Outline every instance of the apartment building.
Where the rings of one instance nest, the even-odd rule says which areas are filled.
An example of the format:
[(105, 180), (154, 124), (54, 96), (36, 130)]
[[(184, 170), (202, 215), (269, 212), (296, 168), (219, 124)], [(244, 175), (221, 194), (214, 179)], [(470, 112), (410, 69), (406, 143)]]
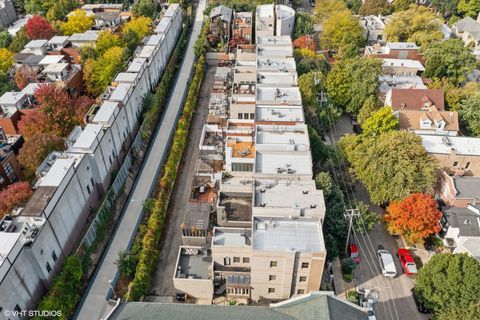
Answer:
[(257, 6), (256, 11), (255, 36), (256, 38), (264, 36), (291, 36), (294, 27), (295, 15), (295, 10), (285, 5), (280, 5), (266, 4)]
[[(129, 146), (138, 126), (142, 98), (148, 91), (153, 89), (166, 65), (166, 58), (173, 50), (175, 41), (181, 30), (181, 16), (178, 4), (172, 4), (165, 15), (169, 12), (170, 27), (168, 33), (162, 33), (157, 42), (147, 43), (149, 39), (144, 39), (145, 45), (135, 52), (140, 52), (146, 47), (153, 46), (152, 53), (148, 58), (139, 58), (135, 56), (124, 75), (114, 81), (102, 96), (103, 101), (88, 112), (86, 128), (76, 128), (67, 139), (68, 150), (64, 152), (54, 152), (47, 157), (37, 171), (38, 181), (34, 187), (35, 191), (25, 206), (14, 215), (6, 215), (0, 223), (0, 291), (10, 293), (0, 296), (0, 310), (26, 310), (33, 309), (46, 290), (65, 259), (71, 252), (85, 228), (89, 216), (98, 203), (99, 198), (106, 190), (113, 171), (117, 169)], [(5, 319), (4, 314), (0, 312), (0, 319)]]
[(0, 25), (4, 27), (5, 28), (7, 28), (13, 24), (17, 19), (17, 15), (12, 0), (0, 0)]
[(251, 43), (253, 39), (253, 19), (252, 12), (234, 12), (233, 24), (232, 29), (232, 38), (244, 39), (247, 43)]
[[(241, 44), (237, 50), (229, 102), (229, 117), (224, 125), (205, 124), (200, 149), (223, 148), (223, 174), (217, 177), (218, 194), (213, 209), (218, 227), (213, 228), (211, 241), (204, 246), (180, 248), (173, 280), (176, 289), (186, 293), (200, 303), (210, 304), (218, 299), (234, 300), (246, 304), (252, 301), (278, 301), (319, 290), (326, 254), (322, 230), (322, 223), (325, 213), (325, 205), (322, 191), (317, 189), (313, 177), (308, 127), (304, 124), (304, 117), (290, 35), (274, 35), (279, 27), (274, 25), (277, 18), (287, 20), (286, 16), (278, 17), (274, 5), (257, 6), (256, 47)], [(216, 146), (205, 145), (205, 140)]]

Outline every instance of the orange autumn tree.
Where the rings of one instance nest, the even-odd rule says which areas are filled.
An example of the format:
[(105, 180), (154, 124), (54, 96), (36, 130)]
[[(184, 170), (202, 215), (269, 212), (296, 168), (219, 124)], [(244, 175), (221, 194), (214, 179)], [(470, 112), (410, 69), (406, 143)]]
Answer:
[(33, 192), (28, 182), (19, 182), (9, 185), (7, 188), (0, 192), (0, 219), (4, 215), (9, 213), (18, 206), (24, 203), (29, 199)]
[(304, 35), (299, 37), (293, 41), (293, 47), (299, 49), (306, 49), (310, 50), (314, 52), (316, 51), (316, 45), (314, 40), (312, 36), (308, 35)]
[(419, 193), (414, 193), (407, 197), (401, 201), (391, 203), (388, 207), (384, 218), (387, 223), (388, 231), (393, 234), (399, 234), (405, 237), (409, 242), (416, 243), (422, 242), (428, 236), (439, 232), (441, 228), (439, 222), (442, 214), (438, 209), (437, 203), (431, 195)]

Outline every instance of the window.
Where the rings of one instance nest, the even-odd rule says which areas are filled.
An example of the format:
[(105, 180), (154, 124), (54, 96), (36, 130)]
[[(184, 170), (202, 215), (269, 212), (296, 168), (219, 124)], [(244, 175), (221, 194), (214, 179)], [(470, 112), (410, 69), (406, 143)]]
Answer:
[(240, 257), (234, 257), (233, 260), (234, 263), (240, 263)]
[(249, 114), (248, 113), (244, 113), (244, 119), (247, 120), (249, 118)]
[(94, 181), (93, 178), (90, 178), (90, 181), (92, 185), (93, 188), (95, 184), (94, 185)]
[(238, 119), (243, 119), (243, 113), (238, 113)]
[(299, 278), (299, 282), (306, 282), (307, 278), (306, 276), (300, 276)]
[(275, 288), (268, 288), (268, 293), (275, 293)]
[(278, 264), (277, 261), (270, 261), (270, 267), (277, 267)]
[(231, 258), (228, 257), (224, 258), (224, 265), (230, 265), (230, 259)]
[(250, 261), (251, 260), (247, 257), (244, 257), (243, 259), (243, 263), (249, 263)]
[(5, 181), (4, 177), (0, 175), (0, 184), (3, 184)]
[(54, 262), (55, 261), (57, 260), (57, 256), (55, 252), (56, 251), (52, 251), (51, 255)]
[(453, 168), (454, 167), (458, 166), (458, 162), (456, 160), (453, 164)]
[(253, 163), (232, 163), (232, 171), (253, 172)]
[(90, 196), (91, 191), (89, 186), (88, 187), (88, 184), (86, 188), (88, 193)]
[(87, 171), (89, 171), (89, 166), (87, 166)]
[(50, 273), (52, 269), (51, 268), (51, 267), (48, 262), (47, 262), (45, 266), (48, 273)]
[(269, 281), (275, 281), (276, 279), (276, 275), (269, 275)]
[(467, 162), (465, 166), (465, 169), (468, 169), (470, 166), (470, 162)]
[(305, 290), (303, 289), (298, 289), (297, 292), (297, 294), (304, 294), (305, 292)]
[(11, 180), (15, 180), (16, 178), (15, 174), (14, 173), (14, 169), (11, 163), (9, 161), (4, 168), (5, 172), (7, 175)]
[(302, 270), (303, 269), (309, 268), (309, 263), (307, 262), (303, 262), (301, 266)]
[(255, 113), (250, 113), (250, 119), (253, 120), (255, 119)]

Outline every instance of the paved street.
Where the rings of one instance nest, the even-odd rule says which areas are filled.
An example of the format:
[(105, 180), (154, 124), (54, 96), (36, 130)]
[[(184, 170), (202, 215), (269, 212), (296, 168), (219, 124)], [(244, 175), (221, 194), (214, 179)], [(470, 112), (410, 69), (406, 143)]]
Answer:
[[(176, 291), (173, 285), (173, 277), (175, 270), (175, 265), (178, 253), (178, 249), (182, 242), (181, 237), (181, 230), (180, 226), (183, 222), (186, 211), (186, 205), (190, 195), (192, 180), (195, 173), (196, 162), (199, 152), (199, 144), (202, 130), (208, 114), (208, 106), (211, 89), (213, 85), (216, 66), (209, 66), (205, 75), (198, 98), (198, 104), (193, 117), (183, 160), (183, 167), (180, 169), (172, 196), (166, 232), (152, 286), (151, 294), (157, 296), (174, 296)], [(147, 301), (156, 299), (153, 297), (147, 297)]]
[[(413, 279), (406, 276), (403, 273), (401, 265), (395, 254), (398, 248), (404, 246), (401, 240), (397, 237), (393, 237), (388, 233), (384, 224), (381, 223), (376, 225), (374, 229), (366, 235), (358, 235), (358, 243), (360, 251), (361, 261), (354, 272), (354, 282), (357, 288), (376, 289), (379, 293), (379, 303), (375, 306), (376, 316), (379, 320), (423, 320), (430, 319), (428, 315), (421, 314), (417, 310), (410, 291), (414, 283)], [(391, 252), (394, 257), (395, 264), (397, 271), (397, 277), (394, 279), (386, 279), (382, 274), (376, 258), (376, 251), (379, 244)], [(349, 117), (344, 115), (340, 118), (331, 135), (337, 140), (345, 134), (353, 133), (352, 126)], [(370, 205), (370, 209), (382, 216), (383, 210), (380, 206), (371, 205), (368, 195), (361, 183), (355, 184), (355, 197), (357, 201), (361, 201)]]
[(200, 0), (197, 11), (191, 36), (188, 45), (186, 54), (163, 117), (161, 124), (154, 137), (153, 142), (138, 176), (118, 226), (105, 254), (98, 267), (73, 318), (81, 320), (96, 320), (108, 314), (110, 308), (107, 302), (107, 296), (110, 290), (109, 280), (118, 278), (118, 271), (115, 262), (118, 256), (118, 252), (130, 246), (142, 217), (143, 201), (149, 197), (155, 184), (169, 146), (169, 140), (172, 135), (183, 104), (184, 97), (188, 88), (187, 84), (190, 77), (194, 61), (193, 45), (201, 31), (203, 23), (203, 13), (205, 6), (205, 0)]

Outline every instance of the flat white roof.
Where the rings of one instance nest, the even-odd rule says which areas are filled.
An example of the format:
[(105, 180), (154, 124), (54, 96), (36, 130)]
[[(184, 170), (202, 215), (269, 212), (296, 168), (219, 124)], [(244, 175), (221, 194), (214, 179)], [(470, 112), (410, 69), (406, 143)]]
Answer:
[(16, 243), (19, 239), (22, 234), (21, 232), (0, 232), (0, 264), (1, 266), (3, 262), (15, 245)]
[(319, 208), (324, 207), (323, 194), (322, 190), (316, 190), (315, 183), (313, 180), (305, 181), (285, 179), (273, 180), (269, 181), (255, 181), (255, 184), (258, 185), (255, 190), (255, 201), (254, 206), (258, 207), (262, 206), (269, 207), (299, 209), (305, 208), (309, 209), (313, 207)]
[(275, 9), (276, 13), (277, 19), (282, 20), (288, 19), (294, 17), (295, 15), (295, 10), (288, 6), (279, 4), (281, 5), (275, 5), (276, 11)]
[(294, 144), (309, 145), (309, 138), (307, 129), (307, 125), (284, 126), (280, 125), (258, 125), (256, 135), (256, 144)]
[(380, 75), (379, 78), (380, 85), (379, 85), (381, 93), (387, 93), (391, 88), (412, 89), (424, 89), (428, 88), (424, 84), (422, 78), (418, 76), (408, 76), (386, 75)]
[(257, 41), (256, 42), (258, 47), (271, 46), (280, 46), (287, 45), (292, 46), (292, 41), (290, 36), (285, 35), (283, 36), (261, 36), (257, 37)]
[(295, 71), (289, 72), (276, 72), (262, 71), (257, 73), (257, 84), (264, 85), (296, 85), (298, 80), (298, 76)]
[(439, 154), (451, 154), (453, 148), (455, 153), (461, 155), (480, 156), (480, 138), (471, 137), (467, 137), (453, 136), (449, 137), (432, 135), (420, 135), (423, 145), (428, 153)]
[(55, 63), (47, 65), (45, 68), (44, 67), (43, 73), (60, 73), (68, 67), (68, 63)]
[(130, 64), (126, 72), (140, 72), (142, 68), (146, 61), (146, 58), (134, 58)]
[(419, 70), (420, 71), (425, 71), (424, 67), (420, 62), (416, 60), (406, 59), (392, 59), (386, 58), (384, 59), (383, 60), (383, 67), (401, 67), (414, 68)]
[(101, 123), (105, 123), (109, 122), (110, 119), (114, 113), (116, 108), (118, 107), (118, 102), (110, 101), (103, 101), (102, 105), (101, 106), (97, 112), (93, 120), (95, 122)]
[(304, 122), (304, 118), (303, 109), (301, 105), (291, 106), (278, 106), (256, 105), (256, 121), (264, 121), (287, 122)]
[(258, 46), (257, 49), (257, 57), (282, 57), (280, 58), (288, 57), (292, 57), (293, 55), (293, 47), (290, 45), (278, 45), (276, 46)]
[(288, 219), (265, 217), (254, 217), (253, 224), (253, 229), (252, 242), (253, 250), (264, 251), (279, 251), (302, 252), (316, 252), (325, 251), (325, 248), (323, 239), (322, 226), (320, 222), (316, 220), (296, 219)]
[(111, 95), (109, 99), (109, 100), (116, 101), (123, 101), (127, 95), (132, 85), (133, 84), (127, 83), (119, 83)]
[(44, 39), (43, 39), (40, 39), (36, 40), (32, 40), (24, 46), (26, 47), (24, 48), (40, 48), (44, 46), (49, 41)]
[(288, 103), (298, 105), (302, 103), (300, 91), (298, 87), (257, 87), (256, 97), (258, 101), (266, 101), (280, 103)]
[(418, 48), (418, 47), (415, 43), (411, 42), (387, 42), (386, 45), (389, 48), (393, 50), (417, 50)]
[(61, 158), (57, 159), (49, 170), (47, 174), (43, 177), (40, 183), (40, 186), (49, 186), (58, 187), (61, 183), (68, 171), (75, 163), (75, 158), (72, 157), (68, 158)]
[(62, 44), (68, 41), (69, 36), (54, 36), (46, 43), (51, 44)]
[(163, 34), (161, 35), (151, 35), (146, 45), (149, 46), (156, 46), (160, 44), (163, 40), (164, 36)]
[(136, 78), (138, 74), (136, 73), (122, 72), (118, 74), (114, 81), (115, 82), (122, 82), (131, 83), (135, 82)]
[(272, 17), (273, 19), (274, 13), (274, 8), (273, 4), (267, 4), (263, 5), (258, 5), (256, 8), (256, 14), (259, 18)]
[(88, 123), (82, 132), (77, 139), (73, 147), (74, 148), (89, 149), (93, 144), (95, 140), (103, 128), (103, 124), (100, 124)]
[(241, 247), (250, 246), (246, 244), (245, 232), (250, 236), (250, 228), (225, 228), (217, 227), (214, 228), (213, 237), (212, 241), (213, 245), (224, 246)]
[(19, 92), (5, 92), (0, 98), (0, 104), (15, 104), (25, 97), (25, 93)]
[(21, 92), (27, 95), (34, 95), (35, 90), (40, 86), (40, 83), (29, 83)]
[(161, 33), (165, 34), (170, 26), (172, 21), (171, 18), (167, 17), (163, 17), (160, 22), (157, 26), (154, 31), (156, 33)]
[(143, 58), (148, 58), (152, 57), (156, 49), (156, 47), (154, 46), (144, 46), (140, 53), (139, 53), (138, 57)]
[(302, 152), (298, 151), (256, 151), (255, 165), (255, 173), (272, 174), (287, 177), (293, 175), (312, 175), (312, 161), (310, 151), (306, 151)]
[(64, 56), (62, 55), (47, 55), (38, 63), (41, 65), (48, 65), (52, 64), (59, 63), (63, 60), (64, 60)]
[(257, 70), (260, 71), (264, 71), (262, 70), (269, 71), (267, 70), (276, 71), (285, 71), (283, 72), (292, 71), (296, 71), (296, 64), (294, 58), (277, 58), (259, 57), (257, 60)]
[(93, 42), (97, 40), (99, 36), (97, 31), (91, 30), (89, 30), (83, 33), (76, 33), (72, 35), (67, 39), (71, 41), (82, 42)]

